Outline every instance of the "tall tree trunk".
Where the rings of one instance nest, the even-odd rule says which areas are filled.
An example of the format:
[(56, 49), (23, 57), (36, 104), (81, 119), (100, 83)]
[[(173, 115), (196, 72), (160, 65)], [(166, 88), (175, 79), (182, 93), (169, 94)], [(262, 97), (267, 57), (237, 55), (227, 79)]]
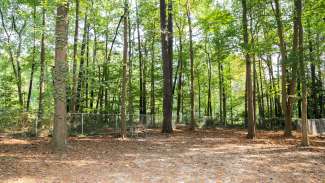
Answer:
[(124, 15), (124, 27), (123, 36), (124, 40), (123, 47), (123, 71), (121, 99), (121, 136), (123, 139), (126, 135), (126, 108), (127, 82), (128, 81), (127, 76), (128, 55), (128, 0), (125, 0)]
[(79, 22), (79, 0), (75, 0), (76, 5), (75, 14), (75, 25), (74, 36), (73, 53), (73, 70), (72, 68), (73, 76), (73, 80), (72, 93), (71, 108), (72, 112), (76, 112), (77, 98), (77, 79), (78, 81), (77, 74), (77, 56), (78, 40)]
[[(256, 85), (257, 79), (256, 68), (256, 64), (255, 55), (254, 51), (252, 51), (251, 57), (252, 57), (251, 61), (253, 62), (253, 94), (253, 114), (254, 124), (256, 124)], [(256, 49), (255, 48), (255, 43), (253, 27), (253, 20), (252, 13), (253, 12), (249, 11), (250, 19), (250, 28), (251, 42), (251, 46), (250, 46), (252, 50)], [(258, 23), (257, 21), (256, 25)]]
[(129, 44), (129, 48), (128, 67), (128, 107), (129, 121), (132, 122), (133, 122), (133, 115), (134, 111), (133, 106), (133, 96), (132, 91), (133, 87), (132, 82), (133, 64), (132, 60), (133, 58), (132, 54), (134, 53), (132, 51), (133, 45), (131, 36), (133, 35), (133, 36), (135, 35), (131, 33), (131, 23), (130, 16), (128, 13), (128, 26), (129, 30), (128, 34)]
[(318, 90), (318, 86), (316, 82), (316, 69), (315, 62), (313, 54), (314, 54), (312, 36), (311, 38), (310, 22), (308, 22), (308, 37), (309, 57), (311, 76), (312, 92), (311, 90), (312, 104), (312, 115), (310, 115), (314, 118), (318, 118), (320, 117), (318, 107), (318, 98), (317, 94)]
[(55, 45), (55, 61), (54, 84), (54, 90), (55, 106), (54, 125), (52, 143), (55, 149), (58, 150), (65, 148), (67, 134), (66, 111), (66, 87), (67, 65), (67, 46), (68, 40), (67, 41), (68, 22), (68, 3), (66, 2), (64, 3), (58, 3), (57, 8), (56, 25), (55, 34), (56, 40)]
[(200, 119), (201, 115), (201, 90), (200, 79), (201, 78), (197, 77), (197, 81), (198, 91), (198, 116)]
[[(167, 29), (166, 12), (166, 4), (165, 0), (160, 0), (160, 14), (161, 36), (161, 47), (162, 51), (163, 69), (163, 75), (164, 79), (163, 84), (163, 123), (162, 132), (165, 133), (171, 133), (173, 132), (172, 125), (172, 62), (172, 58), (170, 55), (169, 51), (169, 47), (172, 47), (172, 43), (169, 42), (169, 34), (173, 34)], [(173, 25), (169, 25), (168, 27), (172, 26)], [(170, 4), (169, 7), (171, 8)], [(170, 3), (171, 5), (171, 0)]]
[(209, 50), (207, 48), (207, 43), (208, 41), (206, 37), (205, 44), (205, 52), (207, 57), (208, 73), (208, 93), (207, 106), (207, 110), (206, 115), (210, 117), (212, 116), (212, 110), (211, 93), (211, 85), (212, 71), (212, 67), (210, 55)]
[(226, 118), (227, 111), (226, 110), (226, 97), (225, 88), (224, 75), (224, 71), (223, 64), (220, 60), (218, 63), (218, 67), (219, 85), (219, 105), (220, 119), (221, 125), (222, 123), (225, 127), (227, 125)]
[(85, 108), (88, 108), (89, 106), (89, 79), (88, 81), (90, 73), (89, 70), (90, 70), (89, 67), (89, 43), (90, 35), (89, 37), (90, 26), (87, 26), (87, 30), (86, 47), (86, 61), (85, 78), (84, 80), (85, 84), (84, 82), (85, 88)]
[(260, 87), (259, 91), (260, 95), (260, 109), (259, 113), (260, 111), (260, 115), (263, 125), (261, 126), (265, 127), (265, 108), (264, 97), (263, 84), (263, 80), (262, 75), (264, 75), (263, 71), (262, 64), (261, 60), (259, 58), (259, 71)]
[[(323, 72), (321, 68), (324, 67), (325, 67), (325, 64), (320, 62), (321, 63), (317, 64), (318, 75), (317, 79), (318, 81), (317, 83), (318, 87), (318, 91), (324, 91), (324, 84), (322, 78), (322, 74)], [(325, 107), (324, 103), (325, 101), (324, 92), (319, 92), (319, 112), (320, 118), (325, 118)], [(320, 61), (321, 61), (322, 58), (321, 57), (322, 53), (320, 47), (321, 49), (321, 37), (319, 33), (316, 36), (316, 50), (317, 60)]]
[(286, 63), (288, 58), (287, 57), (287, 53), (285, 40), (283, 31), (283, 27), (281, 17), (281, 11), (280, 7), (279, 0), (274, 0), (275, 6), (275, 10), (272, 5), (272, 7), (274, 11), (276, 19), (277, 25), (277, 32), (280, 42), (281, 63), (281, 89), (282, 111), (285, 121), (285, 136), (290, 136), (291, 134), (291, 115), (289, 110), (288, 112), (288, 104), (287, 83), (287, 74)]
[(248, 115), (248, 131), (247, 138), (253, 139), (256, 136), (255, 131), (254, 115), (253, 101), (253, 97), (251, 73), (251, 64), (249, 52), (248, 36), (247, 25), (247, 7), (246, 0), (242, 0), (243, 15), (242, 19), (243, 27), (244, 47), (245, 56), (246, 64), (246, 73), (247, 91), (247, 95)]
[(304, 146), (308, 146), (309, 144), (308, 131), (307, 110), (307, 91), (306, 72), (304, 60), (303, 33), (303, 27), (301, 18), (302, 14), (302, 0), (295, 0), (295, 3), (296, 19), (298, 27), (298, 40), (299, 47), (298, 45), (299, 58), (300, 74), (302, 86), (302, 136), (302, 145)]
[(40, 71), (39, 88), (39, 92), (38, 111), (38, 120), (40, 125), (39, 125), (41, 128), (42, 119), (43, 121), (44, 109), (44, 100), (45, 84), (44, 80), (45, 74), (45, 36), (45, 27), (46, 23), (45, 16), (45, 11), (46, 11), (44, 6), (43, 4), (42, 17), (42, 27), (41, 44), (40, 63)]
[(218, 60), (218, 72), (219, 88), (219, 107), (220, 123), (223, 124), (224, 124), (223, 109), (223, 90), (222, 75), (221, 62), (222, 61)]
[(155, 46), (154, 48), (155, 42), (155, 34), (154, 34), (152, 39), (151, 52), (151, 58), (152, 56), (151, 63), (151, 93), (150, 106), (151, 122), (154, 127), (155, 125), (155, 82), (154, 84), (155, 80)]
[(84, 80), (84, 73), (85, 71), (84, 66), (85, 56), (86, 40), (88, 32), (88, 20), (87, 11), (85, 16), (84, 23), (84, 31), (82, 43), (81, 47), (80, 60), (79, 72), (77, 82), (77, 102), (75, 108), (76, 111), (81, 112), (82, 112), (84, 106), (83, 103), (82, 94), (81, 96), (82, 90), (82, 84)]
[(32, 64), (30, 78), (28, 93), (26, 108), (27, 113), (29, 110), (31, 99), (33, 84), (34, 74), (36, 65), (35, 60), (35, 56), (36, 46), (35, 41), (36, 43), (36, 2), (34, 2), (33, 19), (33, 43)]
[[(292, 115), (294, 98), (291, 96), (294, 96), (296, 88), (297, 78), (297, 64), (292, 64), (292, 68), (291, 79), (288, 89), (288, 93), (287, 110), (287, 117), (285, 120), (285, 131), (284, 135), (287, 136), (291, 136), (292, 134)], [(295, 11), (294, 14), (293, 30), (292, 57), (293, 60), (299, 60), (299, 19), (300, 19), (297, 11)]]
[(93, 109), (93, 107), (95, 99), (95, 79), (94, 79), (96, 70), (95, 63), (96, 65), (97, 49), (97, 36), (96, 31), (94, 28), (94, 32), (93, 49), (93, 54), (92, 69), (92, 73), (94, 73), (94, 75), (91, 80), (92, 80), (91, 84), (90, 99), (91, 97), (90, 102), (90, 108)]
[(187, 18), (189, 29), (189, 41), (190, 67), (190, 77), (191, 75), (190, 83), (191, 109), (191, 122), (190, 129), (193, 130), (194, 130), (196, 126), (195, 115), (195, 100), (194, 81), (194, 53), (193, 49), (192, 30), (192, 24), (191, 15), (190, 4), (190, 0), (188, 0), (186, 1), (187, 9)]
[(139, 104), (140, 110), (139, 109), (140, 115), (140, 122), (143, 123), (145, 122), (146, 108), (146, 102), (145, 91), (145, 87), (144, 68), (144, 61), (142, 57), (141, 43), (140, 32), (139, 24), (140, 24), (138, 8), (138, 3), (136, 0), (136, 26), (137, 30), (138, 48), (139, 65), (140, 73), (139, 79), (140, 89), (140, 106)]

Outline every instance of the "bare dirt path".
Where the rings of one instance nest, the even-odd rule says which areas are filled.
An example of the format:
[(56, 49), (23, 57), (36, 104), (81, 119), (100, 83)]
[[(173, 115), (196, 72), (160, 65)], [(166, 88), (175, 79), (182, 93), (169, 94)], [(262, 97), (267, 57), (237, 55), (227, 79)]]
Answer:
[(76, 138), (70, 138), (69, 147), (64, 153), (54, 153), (49, 149), (48, 139), (34, 139), (26, 140), (9, 138), (4, 136), (0, 137), (0, 182), (12, 183), (21, 182), (25, 183), (44, 182), (58, 183), (65, 182), (69, 183), (120, 182), (227, 182), (304, 182), (309, 183), (314, 182), (325, 183), (325, 138), (312, 138), (312, 146), (308, 148), (300, 147), (298, 134), (289, 139), (283, 139), (280, 133), (259, 131), (257, 140), (245, 140), (245, 131), (236, 129), (218, 129), (214, 130), (190, 132), (179, 130), (172, 136), (166, 136), (154, 130), (147, 138), (130, 139), (126, 140), (115, 139), (109, 136)]

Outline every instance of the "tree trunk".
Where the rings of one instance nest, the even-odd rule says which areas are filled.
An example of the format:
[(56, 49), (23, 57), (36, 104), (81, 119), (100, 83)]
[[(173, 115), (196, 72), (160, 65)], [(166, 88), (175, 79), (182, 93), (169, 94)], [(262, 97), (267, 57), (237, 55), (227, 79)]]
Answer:
[(280, 42), (281, 63), (281, 89), (282, 111), (285, 121), (285, 135), (290, 137), (291, 133), (291, 118), (290, 114), (288, 110), (288, 103), (287, 84), (287, 69), (286, 71), (287, 54), (286, 45), (284, 37), (283, 28), (281, 17), (281, 11), (279, 3), (279, 0), (274, 0), (275, 6), (275, 11), (272, 5), (272, 7), (274, 11), (276, 19), (277, 27), (277, 32)]
[(85, 77), (84, 81), (85, 89), (85, 108), (87, 108), (88, 110), (89, 104), (89, 81), (88, 81), (90, 73), (89, 75), (89, 38), (90, 40), (89, 36), (90, 26), (87, 26), (87, 30), (86, 47), (86, 62)]
[(189, 29), (189, 41), (190, 67), (190, 78), (191, 76), (190, 83), (190, 89), (191, 107), (191, 122), (190, 129), (193, 130), (194, 130), (196, 126), (195, 115), (195, 100), (194, 81), (194, 53), (193, 49), (192, 30), (192, 24), (191, 15), (190, 4), (189, 0), (186, 1), (187, 9), (187, 18)]
[(26, 108), (27, 113), (29, 110), (31, 99), (33, 84), (34, 74), (36, 65), (35, 60), (35, 56), (36, 46), (35, 41), (36, 43), (36, 4), (34, 1), (33, 20), (33, 43), (32, 64), (30, 78), (28, 93)]
[(74, 36), (73, 53), (73, 70), (72, 68), (73, 76), (73, 81), (72, 92), (71, 109), (73, 113), (76, 112), (77, 98), (77, 79), (78, 81), (77, 74), (77, 57), (78, 39), (79, 21), (79, 0), (76, 0), (75, 3), (76, 3), (75, 16), (75, 25)]
[(154, 127), (155, 125), (155, 82), (154, 84), (155, 80), (155, 46), (154, 48), (155, 40), (155, 34), (154, 34), (152, 40), (151, 57), (152, 57), (151, 62), (151, 95), (150, 104), (151, 122)]
[(128, 34), (129, 44), (129, 48), (128, 67), (128, 106), (129, 122), (133, 122), (133, 115), (134, 111), (133, 106), (133, 96), (132, 91), (133, 87), (132, 82), (132, 77), (133, 69), (132, 71), (133, 65), (132, 58), (132, 49), (133, 47), (131, 35), (135, 35), (131, 33), (131, 23), (130, 16), (128, 13), (128, 27), (129, 31)]
[[(93, 55), (92, 68), (92, 72), (95, 74), (96, 70), (95, 63), (96, 65), (97, 49), (97, 36), (96, 31), (94, 28), (94, 32), (93, 49)], [(93, 109), (93, 107), (95, 99), (95, 86), (94, 88), (95, 81), (94, 77), (96, 76), (94, 75), (91, 80), (92, 80), (91, 84), (90, 99), (91, 97), (90, 102), (90, 108)]]
[(247, 25), (247, 13), (246, 0), (242, 0), (243, 16), (242, 20), (243, 24), (243, 30), (244, 44), (244, 48), (246, 64), (246, 73), (247, 93), (247, 101), (248, 111), (247, 109), (248, 115), (248, 131), (247, 138), (253, 139), (256, 135), (255, 134), (255, 129), (253, 105), (253, 97), (251, 73), (251, 64), (249, 52), (248, 36)]
[(179, 63), (178, 80), (177, 97), (177, 110), (176, 123), (180, 123), (181, 119), (180, 120), (181, 105), (183, 92), (182, 83), (183, 85), (182, 81), (183, 71), (183, 50), (182, 35), (182, 31), (180, 27), (179, 28), (179, 59)]
[(308, 146), (309, 144), (308, 131), (307, 110), (307, 87), (306, 76), (305, 72), (306, 72), (304, 60), (303, 35), (303, 26), (301, 21), (302, 11), (302, 1), (300, 0), (295, 0), (296, 19), (298, 27), (298, 40), (299, 47), (298, 45), (299, 58), (300, 74), (302, 86), (302, 121), (302, 145), (304, 146)]
[(318, 98), (317, 94), (318, 90), (318, 86), (316, 82), (316, 70), (315, 61), (313, 55), (314, 54), (313, 45), (310, 29), (310, 23), (308, 22), (309, 27), (308, 30), (308, 38), (309, 46), (308, 44), (309, 50), (309, 59), (310, 65), (312, 90), (311, 89), (312, 105), (312, 113), (311, 117), (316, 119), (319, 118), (320, 118), (318, 107)]
[[(169, 51), (169, 47), (172, 47), (172, 43), (169, 42), (169, 34), (173, 33), (168, 31), (170, 30), (167, 30), (166, 13), (166, 4), (165, 0), (160, 0), (160, 14), (161, 36), (161, 47), (162, 51), (163, 69), (163, 75), (164, 79), (163, 84), (163, 118), (164, 116), (163, 123), (162, 132), (165, 133), (171, 133), (173, 132), (172, 125), (172, 62), (172, 58), (170, 55)], [(168, 7), (171, 8), (171, 5)], [(171, 0), (170, 3), (171, 4)]]
[(43, 7), (42, 18), (42, 28), (41, 44), (40, 63), (40, 71), (39, 88), (39, 92), (38, 111), (38, 120), (40, 125), (39, 125), (40, 127), (43, 119), (44, 111), (44, 100), (45, 84), (44, 80), (45, 74), (45, 29), (44, 31), (46, 23), (45, 16), (45, 7)]
[(77, 94), (76, 92), (77, 98), (77, 102), (75, 107), (75, 111), (82, 112), (84, 106), (82, 97), (81, 92), (82, 94), (82, 84), (84, 80), (84, 66), (85, 56), (86, 40), (88, 32), (87, 33), (88, 29), (87, 27), (89, 26), (88, 23), (87, 18), (88, 20), (87, 11), (85, 16), (84, 23), (84, 31), (82, 43), (81, 47), (80, 60), (79, 72), (77, 80)]
[(206, 37), (205, 44), (205, 52), (207, 57), (208, 73), (208, 93), (207, 106), (207, 110), (206, 115), (210, 117), (212, 116), (212, 111), (211, 94), (211, 83), (212, 71), (212, 67), (210, 55), (209, 50), (207, 48), (207, 43), (208, 41)]
[(54, 123), (52, 143), (54, 148), (57, 150), (63, 149), (65, 147), (67, 134), (66, 111), (66, 87), (67, 65), (67, 46), (68, 40), (67, 41), (68, 22), (68, 3), (58, 3), (57, 8), (56, 25), (55, 34), (56, 40), (55, 45), (55, 61), (54, 84), (54, 88), (55, 108)]
[(137, 30), (138, 48), (139, 65), (140, 73), (139, 79), (140, 91), (140, 105), (139, 103), (140, 110), (139, 108), (140, 116), (140, 122), (143, 123), (145, 122), (146, 109), (146, 105), (145, 88), (144, 69), (144, 61), (142, 57), (141, 42), (140, 34), (140, 30), (139, 26), (140, 22), (139, 21), (138, 3), (136, 0), (136, 26)]
[[(287, 136), (292, 136), (292, 115), (294, 98), (291, 96), (294, 96), (296, 88), (297, 70), (297, 64), (292, 64), (292, 71), (291, 75), (292, 75), (288, 91), (287, 111), (287, 117), (285, 120), (285, 131), (284, 135)], [(300, 19), (297, 11), (295, 11), (294, 14), (293, 32), (292, 55), (292, 60), (299, 60), (299, 23)]]
[(123, 71), (121, 99), (121, 136), (123, 139), (126, 135), (126, 100), (127, 90), (126, 92), (127, 86), (127, 81), (128, 83), (127, 75), (128, 55), (128, 0), (125, 0), (124, 15), (124, 27), (123, 36), (124, 40), (123, 47)]

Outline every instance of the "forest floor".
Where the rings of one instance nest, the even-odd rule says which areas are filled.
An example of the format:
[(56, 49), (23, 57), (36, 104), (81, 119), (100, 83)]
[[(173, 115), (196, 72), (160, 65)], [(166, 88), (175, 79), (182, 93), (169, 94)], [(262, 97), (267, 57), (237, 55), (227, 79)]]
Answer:
[(157, 130), (151, 131), (146, 138), (131, 138), (123, 140), (109, 136), (79, 137), (70, 137), (67, 151), (55, 153), (50, 149), (49, 139), (45, 138), (29, 139), (23, 139), (11, 138), (0, 134), (0, 182), (17, 183), (15, 182), (32, 183), (51, 182), (55, 183), (64, 182), (70, 183), (121, 182), (225, 182), (233, 183), (240, 182), (273, 182), (277, 183), (292, 182), (304, 182), (309, 183), (316, 182), (325, 183), (325, 138), (317, 137), (311, 138), (312, 146), (307, 148), (299, 146), (300, 140), (300, 135), (295, 132), (293, 138), (283, 139), (282, 132), (258, 131), (256, 140), (247, 140), (245, 136), (246, 132), (241, 129), (217, 129), (213, 130), (200, 130), (193, 132), (178, 129), (173, 135), (169, 136), (162, 134)]

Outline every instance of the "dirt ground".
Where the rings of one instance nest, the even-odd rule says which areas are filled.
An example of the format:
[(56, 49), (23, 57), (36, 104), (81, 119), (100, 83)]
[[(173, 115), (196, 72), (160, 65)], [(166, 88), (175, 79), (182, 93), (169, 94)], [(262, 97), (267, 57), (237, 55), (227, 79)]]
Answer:
[(128, 182), (226, 182), (232, 183), (241, 182), (273, 182), (277, 183), (292, 182), (304, 182), (309, 183), (316, 182), (325, 183), (325, 138), (311, 138), (312, 146), (307, 148), (298, 146), (300, 137), (295, 132), (293, 138), (286, 139), (282, 138), (282, 132), (258, 131), (257, 140), (246, 140), (245, 131), (237, 129), (218, 129), (212, 130), (190, 132), (178, 129), (172, 136), (167, 136), (156, 131), (151, 131), (146, 138), (131, 138), (123, 140), (107, 136), (85, 137), (74, 137), (69, 139), (69, 146), (65, 152), (55, 153), (50, 149), (49, 139), (43, 138), (26, 140), (10, 138), (0, 134), (0, 182), (16, 183), (41, 183), (45, 182), (54, 183), (63, 183)]

